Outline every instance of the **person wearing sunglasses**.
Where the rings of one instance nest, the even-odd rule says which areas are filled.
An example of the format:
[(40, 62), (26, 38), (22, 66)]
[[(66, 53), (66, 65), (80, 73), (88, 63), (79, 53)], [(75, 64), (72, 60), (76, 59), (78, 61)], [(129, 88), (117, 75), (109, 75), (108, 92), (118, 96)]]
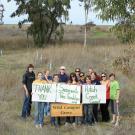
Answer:
[(110, 119), (109, 111), (108, 108), (110, 100), (110, 82), (107, 78), (107, 74), (106, 73), (102, 73), (101, 76), (101, 82), (100, 80), (101, 85), (105, 85), (106, 87), (106, 103), (104, 104), (100, 104), (100, 108), (102, 116), (102, 122), (108, 122)]
[(66, 74), (66, 70), (65, 66), (61, 66), (60, 68), (59, 77), (59, 82), (64, 83), (68, 83), (69, 79), (68, 75)]
[(85, 80), (85, 73), (84, 72), (80, 72), (80, 76), (79, 74), (80, 78), (80, 81), (79, 79), (80, 84), (84, 84)]
[[(76, 74), (72, 72), (70, 75), (69, 82), (69, 84), (76, 85), (80, 84), (78, 82), (78, 80)], [(68, 125), (69, 123), (73, 125), (75, 127), (77, 123), (77, 118), (79, 117), (66, 117), (66, 121), (65, 125)]]
[(80, 80), (80, 75), (81, 69), (80, 68), (76, 68), (75, 70), (75, 74), (76, 74), (78, 80)]

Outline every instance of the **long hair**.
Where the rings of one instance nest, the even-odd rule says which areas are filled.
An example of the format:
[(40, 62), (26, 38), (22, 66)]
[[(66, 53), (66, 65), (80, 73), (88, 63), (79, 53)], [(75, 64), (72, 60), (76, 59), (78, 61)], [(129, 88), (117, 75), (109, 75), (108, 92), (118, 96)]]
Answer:
[(73, 81), (72, 77), (75, 77), (75, 81), (78, 82), (78, 80), (76, 75), (73, 71), (70, 75), (70, 76), (69, 80), (71, 84)]

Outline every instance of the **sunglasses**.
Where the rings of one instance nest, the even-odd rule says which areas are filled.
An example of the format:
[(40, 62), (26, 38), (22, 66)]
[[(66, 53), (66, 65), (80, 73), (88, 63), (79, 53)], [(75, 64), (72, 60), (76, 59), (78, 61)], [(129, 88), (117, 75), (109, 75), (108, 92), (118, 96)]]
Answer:
[(74, 71), (77, 72), (81, 72), (79, 71)]
[(80, 75), (80, 77), (84, 77), (84, 75)]
[(105, 76), (100, 76), (103, 77), (107, 77)]

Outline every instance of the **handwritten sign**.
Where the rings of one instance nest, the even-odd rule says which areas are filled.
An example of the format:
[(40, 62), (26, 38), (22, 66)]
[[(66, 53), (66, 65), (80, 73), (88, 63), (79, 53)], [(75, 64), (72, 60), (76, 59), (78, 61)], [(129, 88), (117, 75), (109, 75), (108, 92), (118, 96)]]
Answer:
[(56, 84), (32, 84), (32, 101), (45, 102), (55, 102), (56, 100)]
[(58, 84), (57, 87), (57, 97), (56, 102), (66, 103), (71, 104), (80, 104), (80, 94), (81, 86), (75, 85), (62, 84)]
[(52, 103), (51, 106), (51, 116), (53, 117), (57, 117), (61, 116), (59, 117), (72, 116), (82, 116), (83, 115), (82, 110), (82, 105), (80, 104), (75, 105), (73, 104), (62, 104)]
[(94, 103), (106, 103), (106, 86), (104, 85), (83, 85), (82, 88), (82, 98), (83, 104)]

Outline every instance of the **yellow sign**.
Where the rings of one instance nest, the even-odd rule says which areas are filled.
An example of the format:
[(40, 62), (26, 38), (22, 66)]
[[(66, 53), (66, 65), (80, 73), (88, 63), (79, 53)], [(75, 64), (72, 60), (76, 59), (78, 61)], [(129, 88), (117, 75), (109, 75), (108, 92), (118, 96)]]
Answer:
[(73, 116), (82, 116), (83, 115), (82, 112), (82, 104), (74, 104), (76, 105), (72, 104), (64, 104), (52, 103), (51, 106), (51, 116), (54, 117), (58, 117)]

